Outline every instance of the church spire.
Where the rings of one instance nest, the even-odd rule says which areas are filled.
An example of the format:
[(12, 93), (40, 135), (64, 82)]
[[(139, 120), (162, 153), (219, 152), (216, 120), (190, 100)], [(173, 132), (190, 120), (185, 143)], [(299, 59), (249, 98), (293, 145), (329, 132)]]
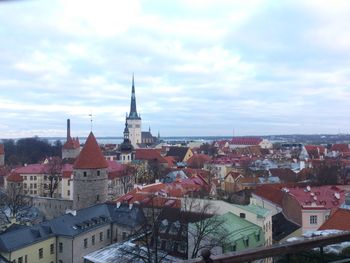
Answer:
[(132, 119), (138, 119), (140, 118), (137, 113), (136, 104), (135, 88), (134, 81), (134, 75), (133, 73), (132, 80), (132, 87), (131, 100), (130, 109), (129, 118)]

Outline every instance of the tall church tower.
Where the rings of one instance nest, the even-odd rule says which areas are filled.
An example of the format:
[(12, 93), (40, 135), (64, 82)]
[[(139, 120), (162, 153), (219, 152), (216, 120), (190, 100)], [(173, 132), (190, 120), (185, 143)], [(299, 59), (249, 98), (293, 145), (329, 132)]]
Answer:
[(73, 166), (73, 208), (77, 210), (80, 209), (91, 206), (98, 203), (103, 203), (107, 201), (108, 181), (108, 171), (107, 173), (108, 164), (103, 155), (94, 135), (91, 131), (88, 138)]
[(134, 76), (133, 74), (132, 81), (132, 90), (131, 97), (130, 112), (126, 119), (129, 132), (129, 139), (131, 143), (134, 148), (137, 148), (137, 144), (142, 142), (141, 133), (141, 117), (138, 115), (136, 107), (135, 84), (134, 86)]

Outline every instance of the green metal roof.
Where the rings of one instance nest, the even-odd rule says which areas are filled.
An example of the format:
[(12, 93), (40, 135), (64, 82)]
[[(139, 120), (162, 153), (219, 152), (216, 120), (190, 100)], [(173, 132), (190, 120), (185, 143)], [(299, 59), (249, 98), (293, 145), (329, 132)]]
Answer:
[(263, 218), (267, 217), (270, 213), (270, 210), (264, 208), (256, 205), (251, 204), (247, 205), (238, 205), (234, 204), (234, 206), (238, 207), (249, 212), (256, 214), (259, 218)]

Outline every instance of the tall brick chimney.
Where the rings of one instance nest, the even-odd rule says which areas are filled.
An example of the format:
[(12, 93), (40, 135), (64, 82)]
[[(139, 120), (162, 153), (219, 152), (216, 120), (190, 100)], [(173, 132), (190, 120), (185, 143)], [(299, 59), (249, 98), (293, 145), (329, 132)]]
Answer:
[(70, 136), (70, 119), (67, 119), (67, 142), (69, 140)]

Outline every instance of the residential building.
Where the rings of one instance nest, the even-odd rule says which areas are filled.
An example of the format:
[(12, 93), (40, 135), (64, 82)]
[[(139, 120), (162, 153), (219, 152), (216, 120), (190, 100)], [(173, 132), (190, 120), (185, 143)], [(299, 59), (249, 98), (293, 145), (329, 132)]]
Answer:
[(209, 206), (210, 209), (207, 210), (213, 214), (222, 215), (228, 212), (235, 214), (235, 215), (245, 219), (250, 222), (260, 227), (263, 231), (264, 239), (262, 244), (267, 245), (272, 245), (272, 213), (267, 209), (253, 204), (247, 205), (241, 205), (231, 204), (227, 202), (220, 200), (214, 200), (187, 198), (182, 198), (181, 204), (182, 210), (187, 211), (200, 212), (205, 206)]
[(291, 221), (296, 223), (302, 227), (302, 233), (309, 231), (315, 231), (327, 220), (330, 215), (331, 211), (339, 207), (345, 201), (345, 192), (336, 186), (328, 186), (312, 187), (308, 186), (306, 187), (283, 188), (282, 192), (284, 192), (282, 203), (283, 213)]
[[(265, 241), (264, 233), (260, 227), (228, 211), (226, 214), (214, 216), (217, 220), (222, 220), (223, 224), (222, 225), (223, 230), (227, 234), (222, 245), (219, 245), (211, 249), (211, 254), (220, 254), (230, 252), (240, 251), (246, 249), (259, 247), (264, 245), (264, 239)], [(188, 238), (189, 254), (190, 256), (194, 248), (193, 242), (196, 234), (192, 235), (189, 234)], [(216, 234), (213, 233), (212, 236), (207, 237), (200, 243), (203, 245), (210, 243), (210, 239), (214, 239)], [(190, 223), (189, 228), (193, 229), (190, 231), (195, 233), (195, 225)], [(217, 233), (219, 233), (219, 228)]]
[(122, 241), (135, 232), (135, 229), (143, 224), (145, 219), (142, 210), (135, 206), (131, 207), (122, 205), (118, 206), (110, 204), (99, 204), (91, 207), (69, 213), (51, 220), (35, 225), (31, 227), (27, 226), (4, 232), (0, 234), (0, 254), (8, 260), (12, 262), (23, 263), (41, 262), (45, 263), (56, 262), (61, 262), (84, 263), (83, 257), (92, 252), (107, 246), (115, 242)]
[(193, 155), (193, 154), (192, 150), (188, 147), (177, 146), (173, 146), (172, 148), (171, 146), (166, 154), (167, 158), (169, 156), (174, 157), (175, 161), (181, 163), (186, 163), (188, 159), (190, 159)]

